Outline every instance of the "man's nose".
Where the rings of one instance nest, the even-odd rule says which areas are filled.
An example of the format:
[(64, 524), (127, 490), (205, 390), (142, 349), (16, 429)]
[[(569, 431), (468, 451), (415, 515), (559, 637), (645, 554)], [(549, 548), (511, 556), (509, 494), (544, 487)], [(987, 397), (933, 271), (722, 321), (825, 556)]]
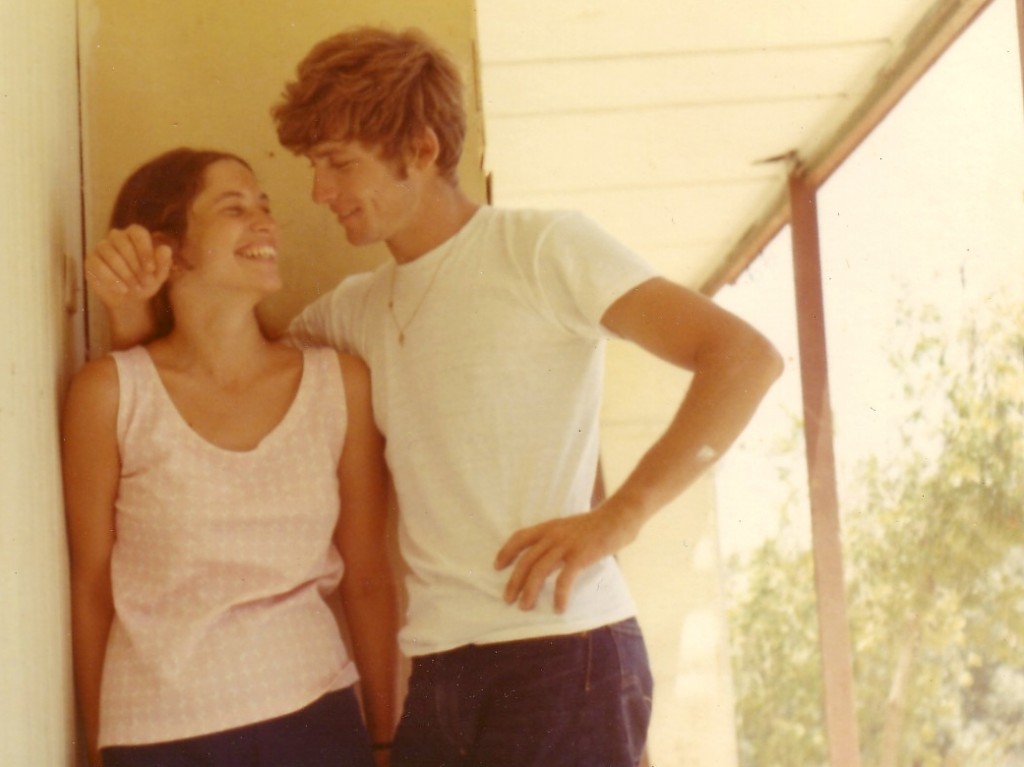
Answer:
[(314, 169), (314, 175), (312, 193), (313, 201), (319, 204), (327, 203), (336, 195), (336, 189), (334, 185), (324, 172), (319, 169)]

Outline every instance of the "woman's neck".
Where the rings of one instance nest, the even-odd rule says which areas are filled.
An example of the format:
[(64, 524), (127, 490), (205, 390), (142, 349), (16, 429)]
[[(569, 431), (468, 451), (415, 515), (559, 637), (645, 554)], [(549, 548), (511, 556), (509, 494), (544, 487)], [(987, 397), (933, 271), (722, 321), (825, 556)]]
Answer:
[(206, 311), (176, 311), (174, 328), (160, 343), (163, 361), (179, 371), (201, 373), (216, 381), (228, 383), (244, 379), (262, 368), (271, 345), (262, 332), (253, 309), (233, 312), (221, 307)]

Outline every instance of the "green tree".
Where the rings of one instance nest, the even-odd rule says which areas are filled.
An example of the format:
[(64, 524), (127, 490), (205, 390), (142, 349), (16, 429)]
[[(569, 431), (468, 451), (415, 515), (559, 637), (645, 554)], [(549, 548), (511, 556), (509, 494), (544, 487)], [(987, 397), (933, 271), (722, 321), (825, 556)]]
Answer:
[[(1005, 302), (992, 302), (952, 335), (934, 308), (907, 315), (901, 327), (906, 339), (889, 360), (903, 385), (907, 408), (890, 455), (865, 461), (851, 481), (843, 514), (845, 556), (863, 760), (872, 767), (982, 765), (1024, 763), (1024, 450), (1024, 311)], [(810, 553), (772, 539), (732, 568), (741, 574), (731, 613), (741, 759), (744, 767), (823, 765), (826, 759), (821, 706), (820, 663)]]

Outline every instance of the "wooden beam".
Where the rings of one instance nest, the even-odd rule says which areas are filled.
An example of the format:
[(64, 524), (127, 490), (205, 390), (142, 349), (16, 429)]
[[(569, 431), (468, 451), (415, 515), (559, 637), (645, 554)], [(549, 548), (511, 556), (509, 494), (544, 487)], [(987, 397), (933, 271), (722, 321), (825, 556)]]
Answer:
[(810, 489), (813, 553), (823, 675), (826, 732), (830, 767), (860, 767), (859, 740), (855, 703), (852, 656), (844, 584), (825, 331), (824, 305), (815, 186), (809, 183), (803, 168), (798, 166), (790, 173), (789, 187), (792, 216), (794, 274), (797, 300), (797, 320), (806, 452)]

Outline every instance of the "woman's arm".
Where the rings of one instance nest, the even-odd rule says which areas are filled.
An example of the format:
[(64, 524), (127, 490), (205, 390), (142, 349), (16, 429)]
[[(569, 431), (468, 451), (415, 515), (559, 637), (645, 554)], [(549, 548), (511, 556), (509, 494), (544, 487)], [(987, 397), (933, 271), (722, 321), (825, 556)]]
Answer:
[(110, 560), (114, 539), (114, 507), (120, 475), (120, 461), (116, 436), (116, 421), (119, 391), (116, 367), (111, 358), (88, 364), (73, 379), (65, 406), (63, 422), (63, 476), (70, 559), (73, 651), (77, 697), (87, 740), (90, 764), (98, 767), (100, 763), (97, 747), (100, 686), (107, 641), (114, 614), (110, 576)]
[(396, 718), (397, 630), (397, 600), (387, 544), (387, 501), (388, 477), (383, 454), (384, 441), (375, 424), (372, 414), (369, 371), (361, 360), (347, 355), (340, 355), (345, 386), (348, 415), (348, 429), (339, 471), (341, 510), (336, 536), (337, 545), (345, 562), (345, 573), (341, 586), (342, 601), (352, 640), (354, 658), (360, 673), (364, 711), (371, 738), (377, 744), (390, 742)]

